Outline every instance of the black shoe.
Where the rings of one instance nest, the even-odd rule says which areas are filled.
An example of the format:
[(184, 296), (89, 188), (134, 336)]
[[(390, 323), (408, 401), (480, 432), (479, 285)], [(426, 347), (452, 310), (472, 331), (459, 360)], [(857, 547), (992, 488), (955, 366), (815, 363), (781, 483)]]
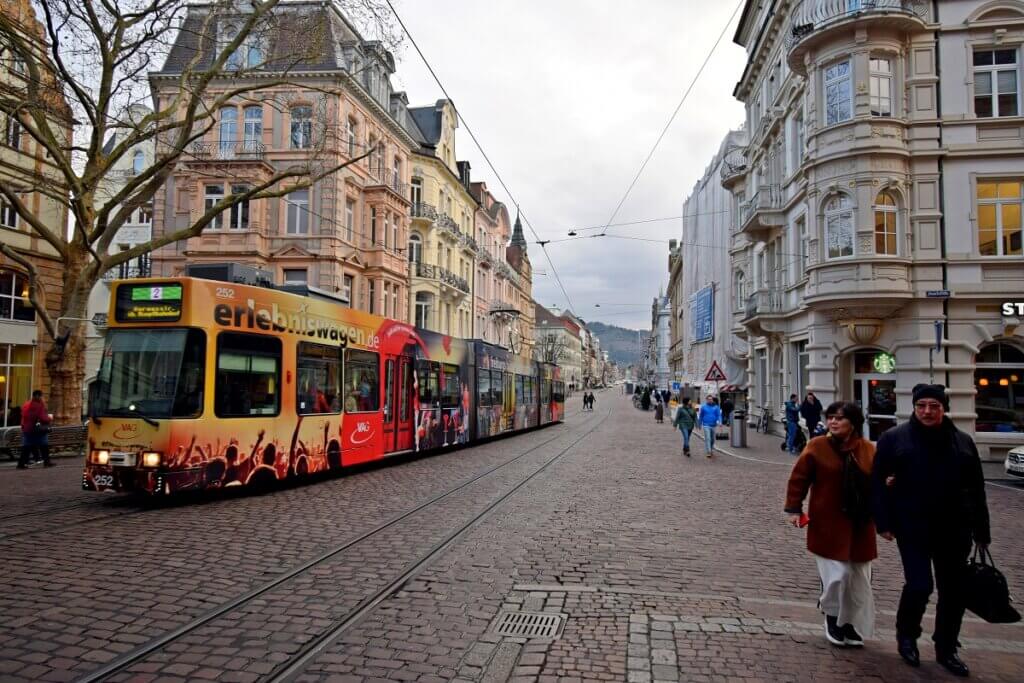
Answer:
[(920, 667), (920, 654), (916, 643), (916, 639), (900, 637), (898, 640), (898, 651), (900, 655), (904, 660), (908, 664), (913, 667)]
[(825, 626), (825, 631), (826, 639), (832, 644), (840, 647), (845, 646), (844, 631), (838, 626), (837, 617), (826, 615)]
[(965, 663), (959, 658), (955, 650), (947, 653), (936, 651), (936, 661), (956, 677), (969, 677), (969, 670)]
[(852, 624), (846, 624), (841, 627), (845, 645), (856, 647), (862, 647), (864, 644), (863, 638), (855, 629)]

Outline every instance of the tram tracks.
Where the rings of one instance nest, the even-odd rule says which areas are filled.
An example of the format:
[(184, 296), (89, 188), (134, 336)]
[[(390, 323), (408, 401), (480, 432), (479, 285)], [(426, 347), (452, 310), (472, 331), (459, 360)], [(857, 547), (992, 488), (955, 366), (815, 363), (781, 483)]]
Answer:
[[(359, 534), (259, 585), (209, 610), (189, 621), (112, 660), (104, 666), (78, 679), (79, 683), (89, 683), (109, 680), (121, 673), (130, 673), (133, 665), (159, 653), (218, 619), (256, 604), (271, 592), (291, 581), (315, 579), (312, 574), (346, 551), (376, 538), (417, 514), (450, 498), (494, 474), (522, 461), (554, 441), (564, 438), (568, 435), (563, 433), (550, 438), (439, 493), (405, 511), (395, 515), (369, 530)], [(562, 457), (597, 428), (607, 416), (607, 412), (598, 418), (584, 423), (585, 429), (567, 445), (507, 491), (422, 553), (406, 564), (398, 576), (373, 592), (344, 614), (332, 617), (332, 625), (308, 641), (286, 661), (278, 665), (270, 675), (270, 680), (280, 681), (291, 680), (307, 665), (378, 604), (396, 591), (407, 581), (435, 559), (461, 536), (488, 516), (500, 505)]]
[[(0, 542), (44, 533), (49, 534), (84, 525), (111, 520), (180, 505), (187, 505), (194, 501), (180, 499), (175, 500), (127, 498), (115, 501), (94, 498), (64, 505), (34, 510), (29, 510), (0, 517), (0, 522), (16, 522), (30, 518), (34, 520), (46, 520), (41, 524), (35, 524), (30, 528), (12, 532), (0, 532)], [(98, 512), (107, 512), (102, 508), (116, 505), (137, 505), (134, 509), (123, 510), (64, 522), (53, 520), (52, 515), (86, 509), (93, 508)], [(372, 466), (387, 466), (396, 464), (385, 460), (373, 462)], [(564, 417), (573, 417), (583, 412), (577, 411)], [(312, 480), (304, 483), (313, 484), (320, 483)], [(433, 455), (445, 455), (449, 452), (441, 452)], [(244, 494), (248, 491), (238, 491), (233, 493)], [(479, 447), (486, 444), (474, 444), (473, 447)], [(506, 438), (501, 435), (498, 439)]]

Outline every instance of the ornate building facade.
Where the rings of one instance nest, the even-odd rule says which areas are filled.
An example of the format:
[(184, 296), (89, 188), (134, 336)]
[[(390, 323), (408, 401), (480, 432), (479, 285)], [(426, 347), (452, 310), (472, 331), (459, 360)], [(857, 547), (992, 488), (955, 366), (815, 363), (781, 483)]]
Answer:
[(911, 388), (931, 378), (949, 387), (952, 420), (976, 436), (981, 451), (995, 455), (1018, 443), (1024, 428), (1024, 332), (1017, 317), (1001, 313), (1000, 302), (1019, 298), (1024, 288), (1021, 211), (1024, 194), (1024, 129), (1020, 87), (1024, 57), (1024, 2), (830, 2), (807, 0), (777, 3), (747, 2), (734, 40), (748, 51), (748, 64), (734, 92), (746, 105), (749, 145), (739, 149), (723, 182), (735, 195), (732, 268), (746, 286), (733, 313), (734, 328), (744, 330), (751, 346), (748, 367), (754, 411), (767, 409), (777, 418), (785, 396), (813, 389), (824, 403), (840, 398), (859, 401), (867, 416), (866, 434), (872, 439), (911, 414)]
[[(395, 68), (393, 56), (377, 42), (364, 40), (335, 6), (316, 2), (295, 2), (277, 7), (266, 30), (253, 37), (227, 66), (223, 78), (210, 84), (210, 98), (238, 85), (241, 78), (269, 83), (265, 89), (254, 89), (219, 106), (214, 125), (193, 147), (157, 196), (154, 208), (154, 234), (187, 227), (227, 194), (237, 193), (289, 167), (305, 167), (314, 173), (357, 160), (311, 185), (278, 198), (252, 199), (219, 216), (199, 236), (167, 246), (153, 254), (153, 273), (168, 276), (182, 273), (187, 265), (230, 262), (252, 265), (269, 272), (275, 282), (320, 290), (358, 309), (403, 320), (409, 318), (409, 266), (405, 251), (409, 238), (411, 149), (420, 145), (403, 93), (392, 92), (390, 80)], [(193, 6), (162, 70), (149, 76), (158, 107), (177, 95), (179, 80), (199, 51), (199, 66), (209, 63), (212, 40), (198, 42), (210, 6)], [(234, 34), (238, 20), (229, 16), (210, 22), (221, 41)], [(288, 64), (287, 85), (276, 84), (282, 62)], [(303, 46), (295, 56), (281, 55), (282, 46)]]

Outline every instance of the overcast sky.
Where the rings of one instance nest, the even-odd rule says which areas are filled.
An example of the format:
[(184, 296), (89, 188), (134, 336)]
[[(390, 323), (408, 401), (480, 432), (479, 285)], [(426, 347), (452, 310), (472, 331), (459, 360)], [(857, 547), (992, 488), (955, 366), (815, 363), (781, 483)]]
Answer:
[[(474, 0), (396, 0), (395, 7), (541, 239), (565, 238), (570, 228), (605, 225), (736, 5), (735, 0), (712, 2), (693, 0), (506, 0), (497, 3)], [(744, 107), (730, 94), (745, 65), (744, 51), (732, 42), (736, 18), (617, 218), (615, 223), (680, 216), (682, 204), (729, 129), (742, 124)], [(667, 282), (668, 244), (601, 238), (549, 244), (546, 248), (579, 316), (627, 327), (649, 329), (651, 300)], [(408, 40), (401, 50), (394, 86), (407, 92), (412, 106), (426, 105), (443, 96)], [(562, 307), (567, 305), (539, 245), (531, 243), (528, 250), (535, 271), (533, 294), (539, 304)], [(457, 136), (457, 156), (471, 162), (474, 180), (482, 180), (515, 213), (513, 204), (462, 127)], [(615, 228), (611, 233), (666, 240), (681, 236), (681, 220)], [(524, 225), (528, 241), (535, 239)]]

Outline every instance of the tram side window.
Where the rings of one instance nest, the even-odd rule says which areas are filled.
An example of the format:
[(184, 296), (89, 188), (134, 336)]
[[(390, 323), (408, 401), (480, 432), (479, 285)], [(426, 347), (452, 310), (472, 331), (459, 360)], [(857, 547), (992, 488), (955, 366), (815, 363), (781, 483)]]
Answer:
[(490, 386), (490, 374), (489, 370), (478, 370), (478, 405), (482, 407), (491, 405)]
[(551, 400), (551, 381), (544, 378), (541, 382), (541, 395), (540, 399), (542, 404), (549, 404)]
[(553, 382), (553, 393), (552, 400), (557, 403), (564, 402), (564, 383), (560, 381)]
[(353, 349), (347, 349), (346, 353), (344, 373), (345, 377), (344, 389), (345, 393), (344, 407), (346, 413), (361, 412), (373, 412), (379, 410), (379, 361), (377, 353)]
[(524, 376), (520, 375), (516, 375), (516, 405), (524, 405), (526, 396), (525, 393), (525, 389)]
[(504, 374), (500, 371), (491, 370), (491, 405), (503, 406), (503, 398)]
[(439, 387), (439, 365), (435, 362), (422, 363), (417, 369), (419, 389), (419, 400), (422, 408), (427, 408), (432, 407), (435, 402), (440, 400)]
[(215, 391), (215, 414), (220, 417), (243, 417), (277, 415), (280, 410), (280, 390), (281, 343), (279, 339), (257, 335), (225, 333), (218, 336), (217, 376)]
[(442, 364), (441, 404), (443, 408), (455, 408), (459, 406), (461, 397), (459, 377), (458, 373), (459, 369), (456, 365)]
[(341, 382), (341, 362), (338, 350), (333, 347), (302, 342), (297, 347), (297, 364), (296, 409), (299, 414), (316, 414), (339, 413), (341, 409), (341, 400), (339, 391)]

